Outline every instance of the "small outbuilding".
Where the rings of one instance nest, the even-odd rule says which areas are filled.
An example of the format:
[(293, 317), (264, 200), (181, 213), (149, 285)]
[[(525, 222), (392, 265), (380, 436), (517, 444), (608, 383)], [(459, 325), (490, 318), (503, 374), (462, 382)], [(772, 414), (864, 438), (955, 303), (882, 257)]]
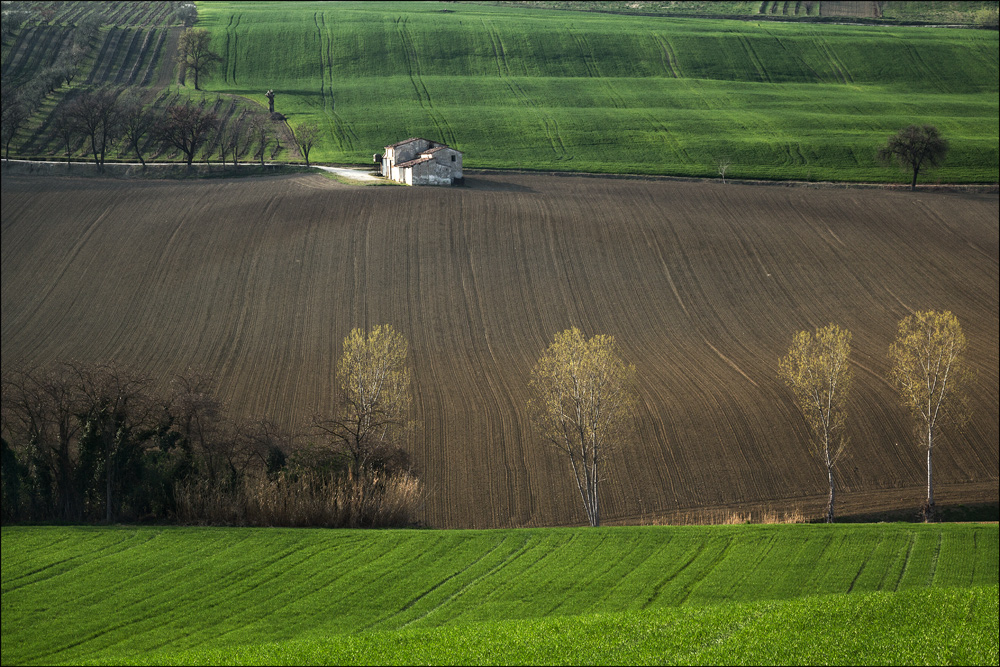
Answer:
[(462, 168), (462, 153), (442, 143), (420, 138), (411, 138), (385, 147), (381, 162), (381, 174), (393, 180), (410, 185), (461, 185), (464, 180)]

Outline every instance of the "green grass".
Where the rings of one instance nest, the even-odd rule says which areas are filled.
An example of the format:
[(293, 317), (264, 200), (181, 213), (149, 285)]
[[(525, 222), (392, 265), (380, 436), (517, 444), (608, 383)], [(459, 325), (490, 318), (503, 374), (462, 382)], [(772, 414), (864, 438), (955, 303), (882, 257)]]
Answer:
[(200, 3), (199, 25), (213, 32), (213, 44), (227, 59), (207, 84), (210, 90), (241, 94), (266, 105), (265, 90), (276, 90), (276, 106), (294, 127), (311, 119), (325, 129), (324, 141), (313, 150), (316, 161), (367, 163), (384, 145), (414, 135), (444, 141), (466, 152), (466, 167), (716, 176), (720, 158), (733, 162), (727, 176), (781, 179), (890, 181), (904, 178), (897, 170), (876, 165), (875, 151), (897, 129), (911, 123), (935, 123), (953, 146), (946, 164), (927, 178), (949, 182), (996, 182), (998, 178), (998, 44), (996, 31), (829, 25), (623, 16), (447, 3), (340, 3), (336, 4)]
[(96, 663), (325, 664), (373, 663), (730, 663), (734, 661), (780, 663), (997, 663), (998, 526), (869, 524), (450, 531), (360, 531), (253, 529), (5, 527), (2, 532), (2, 652), (4, 664)]

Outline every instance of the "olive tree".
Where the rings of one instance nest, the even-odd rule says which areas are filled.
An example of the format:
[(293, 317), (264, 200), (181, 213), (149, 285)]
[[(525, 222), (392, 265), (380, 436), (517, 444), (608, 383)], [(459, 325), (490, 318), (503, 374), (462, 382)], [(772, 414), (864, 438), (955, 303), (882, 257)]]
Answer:
[(529, 411), (534, 426), (546, 441), (567, 456), (591, 527), (600, 525), (600, 506), (598, 489), (606, 459), (632, 434), (637, 396), (635, 389), (636, 368), (621, 359), (613, 336), (596, 335), (588, 339), (574, 326), (558, 334), (531, 371)]
[(796, 404), (803, 416), (810, 434), (812, 452), (824, 464), (829, 486), (829, 497), (826, 520), (830, 524), (834, 519), (835, 486), (833, 468), (848, 444), (848, 439), (844, 432), (846, 419), (846, 402), (852, 379), (852, 371), (848, 364), (851, 336), (850, 332), (832, 323), (816, 330), (815, 336), (806, 330), (795, 334), (788, 354), (779, 361), (779, 376), (792, 391)]
[(937, 166), (942, 163), (949, 149), (949, 142), (940, 135), (938, 129), (931, 125), (911, 125), (892, 136), (878, 152), (878, 159), (885, 164), (896, 162), (903, 169), (912, 173), (911, 190), (915, 190), (919, 171), (925, 166)]
[(933, 521), (935, 508), (933, 492), (932, 453), (936, 443), (936, 436), (943, 422), (950, 418), (955, 424), (963, 424), (969, 415), (965, 389), (972, 376), (964, 357), (967, 343), (957, 317), (949, 311), (919, 311), (900, 321), (896, 341), (890, 346), (891, 378), (900, 395), (904, 406), (910, 410), (915, 422), (915, 434), (920, 447), (926, 450), (927, 495), (923, 510), (924, 521)]

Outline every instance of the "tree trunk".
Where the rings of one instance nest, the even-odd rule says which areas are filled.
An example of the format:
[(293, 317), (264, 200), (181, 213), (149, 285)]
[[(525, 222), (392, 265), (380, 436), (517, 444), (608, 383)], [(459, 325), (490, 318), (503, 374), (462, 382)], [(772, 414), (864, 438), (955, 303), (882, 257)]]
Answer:
[(591, 524), (594, 528), (600, 526), (599, 511), (598, 482), (598, 467), (596, 463), (594, 465), (594, 477), (592, 481), (592, 487), (593, 519)]
[(835, 490), (832, 465), (828, 463), (827, 468), (828, 472), (829, 490), (829, 498), (827, 515), (826, 520), (827, 523), (834, 523), (834, 512)]
[(105, 474), (106, 476), (106, 523), (110, 525), (113, 521), (112, 500), (112, 471), (111, 458), (109, 455), (106, 464)]
[(911, 191), (915, 191), (916, 187), (919, 170), (919, 167), (915, 166), (913, 170), (913, 176), (911, 184)]
[(933, 493), (932, 472), (932, 436), (929, 431), (928, 436), (927, 459), (927, 497), (923, 512), (924, 523), (933, 521), (935, 509)]
[(96, 145), (96, 138), (92, 133), (90, 137), (91, 139), (92, 151), (93, 153), (95, 164), (98, 168), (98, 172), (102, 170), (101, 164), (98, 158), (98, 153)]

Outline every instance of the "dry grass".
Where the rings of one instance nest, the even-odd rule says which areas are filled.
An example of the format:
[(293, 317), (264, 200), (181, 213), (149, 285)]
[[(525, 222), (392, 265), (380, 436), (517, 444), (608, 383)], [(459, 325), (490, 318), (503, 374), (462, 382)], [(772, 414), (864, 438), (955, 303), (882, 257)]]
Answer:
[(697, 509), (665, 517), (645, 517), (640, 521), (641, 525), (731, 525), (754, 524), (797, 524), (810, 522), (809, 518), (797, 508), (784, 512), (764, 509), (758, 510), (737, 511), (717, 508), (718, 509)]
[(205, 525), (288, 527), (320, 526), (325, 527), (413, 527), (424, 500), (422, 486), (417, 478), (405, 473), (389, 476), (369, 472), (358, 478), (353, 477), (330, 479), (311, 473), (288, 476), (247, 478), (231, 491), (203, 480), (179, 486), (176, 490), (177, 518), (183, 523)]

